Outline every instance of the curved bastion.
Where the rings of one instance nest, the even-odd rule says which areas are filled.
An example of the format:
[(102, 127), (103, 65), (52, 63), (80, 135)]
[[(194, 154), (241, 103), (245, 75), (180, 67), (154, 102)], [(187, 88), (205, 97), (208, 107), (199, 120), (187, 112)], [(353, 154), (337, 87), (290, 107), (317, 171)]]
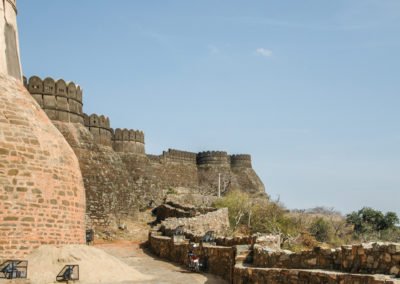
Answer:
[(85, 242), (85, 192), (78, 161), (73, 151), (62, 135), (52, 123), (41, 108), (29, 94), (21, 83), (9, 76), (0, 73), (0, 258), (17, 258), (41, 245), (50, 244), (58, 246), (68, 244), (81, 244)]
[(104, 116), (104, 115), (91, 114), (90, 116), (85, 113), (83, 114), (84, 120), (84, 124), (85, 126), (92, 134), (95, 140), (98, 144), (101, 144), (107, 146), (112, 146), (112, 137), (113, 135), (112, 130), (110, 127), (110, 122), (109, 118)]
[(83, 114), (82, 110), (83, 106), (82, 101), (82, 90), (79, 85), (77, 85), (73, 82), (66, 82), (62, 79), (55, 80), (52, 78), (48, 77), (43, 80), (37, 76), (31, 76), (28, 81), (24, 76), (23, 80), (25, 86), (51, 120), (56, 120), (66, 122), (79, 123), (83, 123)]
[(130, 129), (124, 129), (116, 128), (113, 137), (113, 147), (114, 151), (119, 152), (145, 154), (145, 141), (144, 134), (142, 131)]

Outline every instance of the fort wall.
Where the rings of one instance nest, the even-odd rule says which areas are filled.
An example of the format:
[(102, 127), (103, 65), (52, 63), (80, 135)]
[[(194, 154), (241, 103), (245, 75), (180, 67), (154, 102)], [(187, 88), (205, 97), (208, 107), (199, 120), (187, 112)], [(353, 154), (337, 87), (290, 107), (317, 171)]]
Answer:
[(142, 131), (130, 129), (124, 129), (116, 128), (118, 129), (112, 130), (114, 134), (113, 137), (113, 148), (116, 152), (133, 153), (145, 155), (145, 141), (144, 134)]
[(82, 108), (82, 90), (79, 86), (72, 82), (66, 82), (61, 79), (55, 80), (49, 77), (48, 77), (43, 80), (37, 76), (33, 76), (28, 79), (24, 78), (24, 83), (29, 92), (45, 112), (51, 120), (55, 120), (59, 121), (84, 124)]
[(179, 150), (172, 149), (168, 149), (168, 151), (164, 151), (162, 155), (162, 159), (166, 162), (179, 162), (192, 164), (196, 165), (196, 158), (197, 154), (192, 152), (188, 152)]
[(0, 258), (19, 258), (41, 245), (49, 244), (59, 246), (69, 244), (85, 244), (85, 193), (78, 161), (71, 148), (40, 107), (28, 93), (21, 83), (10, 77), (0, 74), (0, 200)]
[(95, 140), (98, 144), (101, 144), (107, 146), (112, 146), (112, 143), (113, 131), (110, 126), (110, 122), (109, 118), (103, 115), (91, 114), (89, 117), (85, 112), (83, 115), (84, 120), (84, 124), (93, 136)]
[[(175, 187), (187, 187), (198, 193), (210, 195), (216, 195), (218, 187), (218, 179), (220, 175), (224, 189), (239, 189), (249, 192), (264, 192), (264, 186), (251, 167), (251, 155), (229, 155), (222, 151), (213, 151), (196, 153), (172, 149), (165, 151), (160, 155), (145, 155), (145, 137), (142, 131), (130, 129), (111, 129), (110, 119), (104, 115), (94, 114), (89, 115), (82, 112), (82, 89), (72, 82), (67, 83), (61, 79), (55, 81), (51, 78), (42, 79), (36, 76), (32, 76), (28, 79), (24, 77), (23, 83), (33, 97), (64, 136), (73, 148), (80, 162), (87, 195), (87, 210), (93, 224), (106, 228), (118, 211), (128, 216), (132, 211), (132, 204), (139, 206), (153, 200), (161, 200), (161, 196), (168, 190)], [(109, 149), (101, 148), (106, 145)], [(86, 128), (87, 132), (82, 131)]]
[(168, 151), (163, 151), (162, 155), (148, 155), (149, 159), (154, 162), (161, 163), (171, 162), (184, 163), (196, 165), (220, 166), (227, 167), (229, 166), (239, 168), (252, 168), (251, 160), (251, 156), (247, 154), (232, 155), (228, 155), (227, 152), (221, 151), (209, 151), (197, 153), (184, 151), (173, 149), (168, 149)]
[(250, 155), (246, 154), (240, 154), (238, 155), (231, 155), (230, 158), (231, 166), (234, 167), (252, 168), (251, 157)]
[(230, 164), (230, 158), (227, 153), (228, 152), (220, 151), (207, 151), (205, 152), (201, 152), (197, 154), (197, 164), (200, 165), (210, 165), (225, 166), (229, 166)]

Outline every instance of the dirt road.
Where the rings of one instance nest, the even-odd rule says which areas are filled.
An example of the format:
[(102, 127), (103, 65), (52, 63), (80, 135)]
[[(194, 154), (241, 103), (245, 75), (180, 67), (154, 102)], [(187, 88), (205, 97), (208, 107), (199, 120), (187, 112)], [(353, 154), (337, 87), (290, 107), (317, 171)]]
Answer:
[(210, 284), (223, 284), (228, 283), (221, 279), (211, 274), (191, 273), (184, 267), (164, 261), (155, 257), (146, 249), (142, 249), (137, 242), (121, 241), (109, 244), (100, 244), (95, 246), (122, 260), (137, 270), (144, 274), (153, 275), (153, 279), (149, 281), (133, 282), (136, 283), (159, 283), (165, 284), (169, 283), (178, 284), (184, 284), (188, 283), (193, 284), (201, 284), (205, 283)]

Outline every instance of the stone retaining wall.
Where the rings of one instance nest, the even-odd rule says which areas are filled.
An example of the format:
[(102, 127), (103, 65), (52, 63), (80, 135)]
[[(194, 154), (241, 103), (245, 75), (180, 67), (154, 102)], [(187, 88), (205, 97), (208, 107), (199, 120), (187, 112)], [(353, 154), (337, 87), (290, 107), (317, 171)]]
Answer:
[(363, 284), (392, 284), (399, 283), (399, 281), (383, 275), (372, 275), (352, 274), (329, 271), (313, 270), (299, 270), (289, 269), (267, 268), (261, 268), (247, 267), (240, 265), (236, 265), (233, 273), (234, 275), (232, 283), (236, 284), (259, 283), (269, 283), (273, 284), (277, 283), (308, 284), (318, 284), (322, 283), (327, 284), (333, 283), (344, 284), (350, 284), (354, 283)]
[(248, 266), (241, 264), (235, 264), (235, 259), (237, 252), (235, 247), (216, 246), (207, 244), (197, 246), (178, 236), (175, 241), (170, 237), (160, 235), (160, 232), (152, 231), (149, 234), (149, 246), (153, 253), (162, 258), (187, 266), (187, 253), (190, 249), (203, 260), (206, 266), (205, 271), (212, 274), (217, 275), (231, 283), (237, 284), (258, 283), (291, 283), (296, 284), (305, 283), (309, 284), (318, 283), (334, 283), (341, 284), (345, 283), (372, 284), (400, 284), (400, 279), (394, 279), (387, 275), (358, 274), (314, 269), (315, 270), (284, 268), (263, 268)]
[(287, 269), (327, 269), (345, 272), (358, 273), (383, 274), (400, 276), (400, 244), (369, 243), (350, 246), (344, 246), (334, 249), (326, 249), (318, 247), (311, 251), (300, 251), (294, 253), (290, 251), (280, 250), (273, 250), (256, 245), (254, 248), (254, 265), (258, 267), (289, 268)]
[(188, 265), (187, 252), (190, 250), (201, 258), (206, 265), (206, 271), (215, 275), (217, 275), (231, 283), (233, 274), (232, 274), (234, 265), (235, 249), (234, 247), (213, 246), (206, 244), (194, 247), (193, 243), (189, 244), (188, 240), (184, 241), (180, 240), (176, 242), (170, 237), (157, 235), (157, 232), (151, 231), (149, 234), (149, 246), (153, 253), (160, 257), (186, 266)]
[(169, 232), (173, 230), (177, 227), (183, 225), (185, 232), (192, 233), (196, 235), (204, 235), (208, 231), (214, 231), (216, 235), (224, 235), (228, 231), (230, 227), (227, 208), (221, 208), (216, 211), (193, 217), (187, 218), (168, 218), (161, 222), (161, 227), (164, 232)]
[(211, 212), (213, 212), (217, 210), (216, 208), (208, 207), (183, 206), (179, 204), (169, 201), (159, 206), (153, 210), (153, 213), (157, 215), (157, 221), (160, 222), (168, 218), (174, 217), (177, 218), (183, 218), (194, 217), (197, 215), (205, 214)]

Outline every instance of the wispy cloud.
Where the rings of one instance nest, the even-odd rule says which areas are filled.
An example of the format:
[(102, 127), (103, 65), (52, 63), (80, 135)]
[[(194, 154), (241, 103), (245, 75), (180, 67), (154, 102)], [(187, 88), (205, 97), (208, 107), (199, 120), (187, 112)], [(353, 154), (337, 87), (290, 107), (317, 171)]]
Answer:
[(219, 53), (220, 52), (219, 48), (214, 45), (210, 44), (208, 45), (208, 49), (210, 53), (210, 54), (214, 55)]
[(272, 51), (268, 49), (262, 48), (257, 48), (256, 52), (254, 52), (258, 55), (265, 56), (263, 57), (268, 57), (272, 56)]

